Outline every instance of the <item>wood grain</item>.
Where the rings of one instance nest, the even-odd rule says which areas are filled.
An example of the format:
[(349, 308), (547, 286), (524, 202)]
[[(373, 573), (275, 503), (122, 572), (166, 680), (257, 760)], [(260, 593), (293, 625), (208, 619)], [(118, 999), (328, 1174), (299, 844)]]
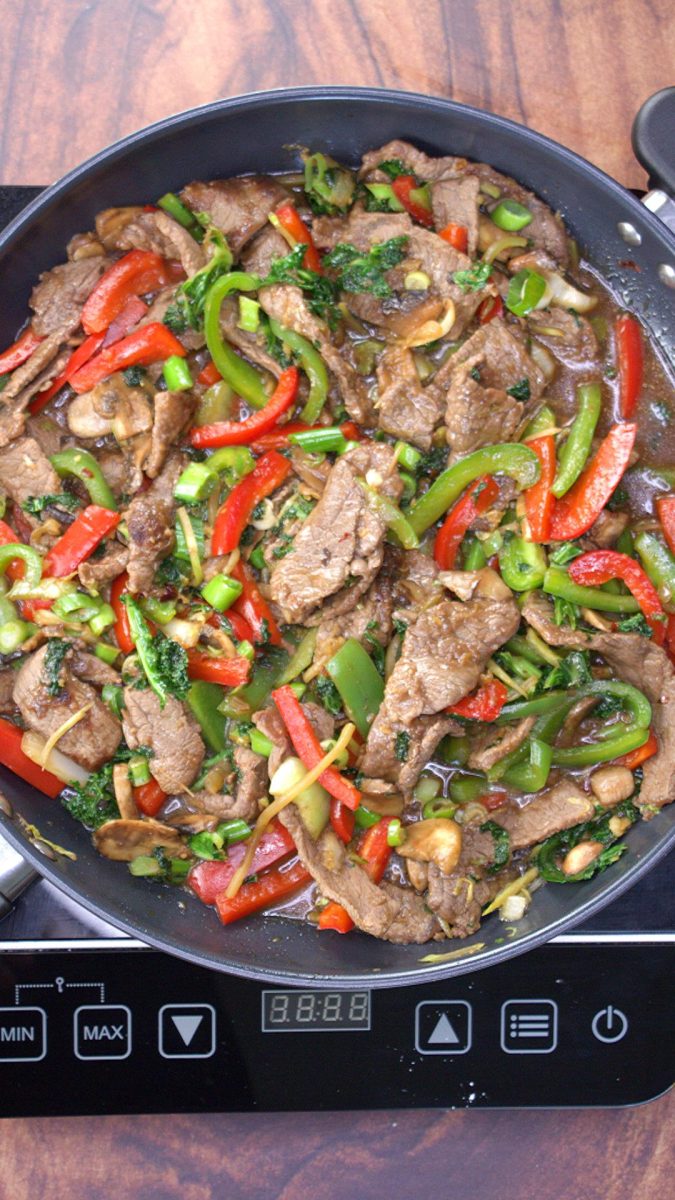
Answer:
[[(446, 96), (514, 118), (577, 150), (629, 186), (643, 186), (644, 178), (630, 151), (630, 125), (640, 103), (675, 77), (671, 0), (449, 0), (421, 5), (399, 0), (20, 0), (2, 0), (0, 182), (48, 183), (106, 144), (164, 115), (225, 96), (266, 87), (327, 83), (392, 86)], [(0, 1127), (0, 1200), (62, 1200), (141, 1196), (145, 1200), (281, 1200), (443, 1196), (521, 1200), (524, 1192), (543, 1200), (582, 1196), (587, 1200), (641, 1200), (667, 1194), (672, 1169), (674, 1094), (641, 1108), (614, 1112), (414, 1112), (289, 1116), (158, 1116), (4, 1121)]]
[(612, 0), (611, 5), (592, 0), (449, 0), (421, 5), (401, 0), (131, 0), (4, 0), (2, 51), (0, 55), (0, 98), (4, 118), (0, 141), (1, 183), (48, 183), (109, 142), (162, 116), (225, 96), (266, 87), (326, 83), (393, 86), (451, 97), (519, 120), (577, 150), (629, 186), (641, 186), (645, 179), (630, 150), (630, 125), (646, 96), (673, 81), (675, 64), (671, 0)]

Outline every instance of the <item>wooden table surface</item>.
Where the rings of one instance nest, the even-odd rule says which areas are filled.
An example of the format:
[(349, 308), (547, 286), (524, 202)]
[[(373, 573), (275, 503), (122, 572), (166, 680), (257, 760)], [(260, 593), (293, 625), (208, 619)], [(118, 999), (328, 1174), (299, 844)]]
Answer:
[[(634, 113), (648, 95), (674, 81), (675, 63), (671, 0), (449, 0), (421, 5), (400, 0), (63, 0), (5, 0), (2, 5), (0, 183), (48, 183), (106, 144), (162, 116), (224, 96), (267, 87), (319, 83), (386, 85), (447, 96), (514, 118), (570, 146), (629, 186), (644, 186), (644, 175), (630, 152), (630, 127)], [(140, 1194), (144, 1200), (202, 1200), (221, 1195), (230, 1200), (368, 1198), (451, 1195), (457, 1200), (497, 1195), (503, 1200), (530, 1195), (545, 1200), (583, 1196), (588, 1200), (635, 1200), (667, 1194), (673, 1162), (674, 1094), (635, 1110), (576, 1112), (412, 1112), (292, 1116), (157, 1116), (5, 1121), (0, 1127), (0, 1200), (99, 1198)]]

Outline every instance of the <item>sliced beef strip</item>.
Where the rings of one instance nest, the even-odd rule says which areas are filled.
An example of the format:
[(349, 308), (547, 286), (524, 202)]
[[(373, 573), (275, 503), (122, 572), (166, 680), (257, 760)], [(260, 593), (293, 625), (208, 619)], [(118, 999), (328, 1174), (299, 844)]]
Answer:
[(448, 935), (453, 938), (465, 938), (475, 933), (480, 925), (483, 910), (503, 887), (517, 877), (515, 868), (507, 868), (490, 878), (476, 880), (470, 873), (454, 873), (448, 876), (442, 874), (435, 863), (429, 865), (426, 903), (430, 909), (446, 922)]
[(227, 298), (221, 307), (220, 314), (220, 324), (221, 330), (226, 340), (236, 347), (252, 362), (268, 371), (277, 378), (281, 372), (282, 367), (267, 351), (263, 335), (259, 333), (251, 333), (239, 328), (239, 314), (237, 301), (233, 298)]
[[(533, 336), (547, 348), (558, 361), (572, 368), (594, 371), (599, 369), (601, 360), (599, 343), (593, 328), (587, 319), (562, 308), (551, 308), (546, 310), (534, 311), (528, 315), (528, 326)], [(549, 330), (557, 331), (550, 334)]]
[(155, 479), (164, 465), (171, 447), (177, 443), (192, 421), (197, 405), (196, 397), (190, 392), (166, 390), (155, 392), (153, 409), (154, 409), (150, 451), (144, 466), (145, 473), (150, 479)]
[[(274, 705), (272, 705), (253, 715), (253, 724), (275, 744), (267, 763), (270, 780), (281, 763), (288, 757), (294, 754), (293, 746), (282, 719)], [(319, 741), (321, 742), (333, 738), (335, 725), (334, 718), (320, 706), (311, 702), (304, 702), (301, 706), (304, 713), (310, 722)]]
[(252, 236), (266, 225), (269, 213), (278, 207), (288, 196), (287, 190), (272, 178), (252, 175), (208, 182), (194, 182), (187, 185), (181, 193), (181, 198), (194, 213), (204, 212), (208, 213), (214, 225), (224, 233), (235, 256)]
[(111, 665), (104, 662), (86, 649), (86, 643), (78, 640), (73, 643), (73, 648), (68, 660), (69, 667), (75, 675), (96, 687), (101, 688), (107, 684), (118, 684), (120, 680), (120, 673)]
[[(31, 437), (20, 437), (5, 447), (0, 455), (0, 488), (7, 493), (16, 504), (20, 505), (30, 497), (57, 493), (62, 490), (61, 481), (35, 439)], [(26, 520), (33, 524), (38, 523), (30, 515), (24, 514)]]
[[(62, 330), (58, 330), (44, 338), (27, 360), (14, 371), (0, 394), (0, 399), (4, 405), (10, 400), (24, 394), (30, 384), (40, 380), (40, 387), (44, 386), (47, 378), (43, 378), (46, 369), (51, 368), (56, 375), (58, 372), (54, 365), (59, 357), (61, 348), (66, 340), (66, 336)], [(36, 387), (36, 391), (41, 389)]]
[(431, 445), (433, 432), (443, 419), (444, 401), (442, 394), (433, 382), (424, 387), (420, 381), (412, 351), (404, 347), (391, 346), (385, 349), (377, 364), (378, 398), (375, 404), (379, 428), (385, 432), (413, 443), (426, 451)]
[(412, 174), (423, 180), (428, 181), (454, 177), (462, 174), (467, 165), (467, 160), (453, 156), (431, 157), (413, 145), (401, 139), (394, 139), (381, 147), (367, 152), (362, 159), (358, 178), (366, 179), (370, 182), (389, 182), (389, 176), (378, 169), (381, 162), (393, 160), (400, 160)]
[(234, 750), (234, 761), (237, 774), (237, 780), (235, 788), (235, 800), (238, 807), (247, 814), (243, 819), (252, 820), (257, 817), (260, 806), (260, 800), (267, 795), (268, 771), (268, 764), (265, 757), (244, 746), (236, 746)]
[(193, 238), (191, 234), (170, 216), (162, 211), (148, 213), (142, 212), (122, 229), (116, 240), (117, 248), (124, 250), (138, 249), (152, 251), (167, 259), (178, 259), (188, 277), (192, 276), (206, 264), (206, 254), (201, 245)]
[[(28, 410), (30, 402), (36, 394), (49, 386), (64, 367), (72, 352), (69, 347), (59, 348), (63, 345), (60, 333), (45, 339), (30, 358), (14, 372), (0, 395), (0, 448), (22, 435), (31, 423)], [(46, 366), (40, 367), (40, 362), (46, 362)]]
[(590, 635), (584, 631), (579, 629), (575, 630), (557, 625), (554, 620), (554, 609), (552, 604), (543, 594), (529, 591), (522, 607), (522, 615), (525, 620), (543, 639), (548, 645), (567, 647), (574, 649), (585, 648), (589, 643)]
[(276, 260), (286, 257), (290, 252), (290, 247), (280, 232), (269, 223), (262, 230), (245, 248), (242, 253), (242, 266), (248, 272), (264, 278), (268, 275), (273, 264)]
[(637, 634), (608, 633), (595, 635), (591, 641), (592, 649), (601, 654), (617, 676), (641, 690), (646, 694), (652, 706), (652, 725), (659, 743), (658, 753), (643, 764), (643, 782), (636, 802), (645, 819), (650, 819), (658, 809), (675, 800), (675, 671), (665, 651), (651, 641)]
[(369, 934), (396, 943), (423, 943), (439, 932), (435, 919), (427, 910), (421, 897), (410, 889), (405, 889), (393, 884), (377, 885), (373, 883), (364, 869), (348, 859), (344, 846), (329, 827), (316, 842), (309, 835), (295, 805), (290, 804), (279, 815), (279, 820), (289, 831), (294, 840), (301, 860), (316, 882), (321, 895), (337, 902), (344, 907), (358, 928)]
[[(393, 784), (405, 794), (410, 792), (433, 755), (438, 744), (447, 734), (460, 735), (464, 728), (449, 715), (420, 716), (410, 723), (391, 717), (384, 704), (371, 726), (365, 750), (359, 762), (359, 770), (370, 779), (384, 780)], [(405, 760), (401, 761), (397, 754), (397, 737), (402, 734), (406, 735)]]
[(284, 327), (299, 333), (310, 340), (320, 352), (328, 370), (335, 379), (343, 402), (350, 416), (359, 423), (367, 423), (371, 412), (371, 406), (365, 384), (348, 357), (348, 348), (337, 349), (325, 323), (311, 312), (300, 289), (290, 285), (274, 285), (263, 288), (259, 293), (259, 301), (267, 315)]
[(105, 552), (101, 557), (83, 562), (78, 569), (78, 576), (84, 587), (91, 591), (99, 591), (116, 578), (126, 569), (129, 553), (127, 547), (116, 541), (111, 541), (107, 543)]
[(153, 753), (148, 762), (150, 773), (166, 794), (182, 793), (194, 781), (202, 764), (205, 751), (198, 724), (182, 703), (173, 696), (168, 697), (163, 709), (156, 694), (149, 688), (141, 690), (128, 685), (124, 691), (123, 725), (125, 738), (130, 749), (149, 747)]
[(116, 448), (102, 448), (95, 453), (105, 479), (118, 500), (124, 496), (128, 497), (133, 495), (141, 486), (143, 482), (143, 473), (140, 467)]
[(314, 663), (325, 663), (340, 647), (349, 638), (355, 638), (362, 642), (367, 633), (383, 646), (390, 641), (392, 626), (392, 599), (391, 582), (384, 566), (371, 586), (351, 611), (341, 616), (323, 618), (318, 626), (314, 657)]
[[(515, 336), (501, 319), (497, 318), (479, 329), (450, 357), (437, 374), (434, 381), (439, 388), (448, 387), (446, 415), (447, 437), (454, 456), (460, 456), (489, 443), (510, 440), (525, 419), (543, 391), (545, 383), (543, 373), (527, 352), (522, 342)], [(524, 403), (509, 395), (507, 390), (525, 379), (529, 380), (530, 398)]]
[(115, 753), (122, 736), (120, 724), (100, 698), (94, 687), (77, 677), (71, 655), (67, 656), (60, 675), (61, 690), (54, 697), (49, 693), (44, 674), (44, 660), (49, 648), (45, 645), (26, 658), (16, 676), (14, 691), (14, 699), (28, 728), (47, 739), (86, 705), (91, 705), (82, 719), (59, 740), (58, 748), (87, 770), (95, 771)]
[(173, 494), (174, 487), (183, 468), (183, 457), (173, 451), (162, 471), (148, 491), (134, 498), (126, 514), (126, 518), (129, 535), (129, 558), (128, 562), (129, 588), (131, 592), (146, 592), (150, 589), (157, 565), (171, 550), (174, 538), (173, 527), (176, 504)]
[(95, 256), (61, 264), (42, 274), (30, 297), (29, 303), (35, 314), (32, 320), (32, 327), (36, 334), (43, 336), (58, 333), (64, 337), (73, 332), (79, 326), (82, 307), (104, 271), (112, 263), (108, 257)]
[(482, 182), (487, 182), (499, 188), (502, 194), (501, 198), (512, 198), (527, 207), (532, 214), (532, 219), (522, 232), (536, 247), (540, 247), (554, 258), (556, 262), (564, 266), (567, 262), (569, 254), (567, 233), (561, 219), (536, 195), (509, 177), (502, 174), (487, 164), (470, 162), (466, 167), (466, 174), (475, 176)]
[(415, 228), (411, 219), (407, 213), (368, 213), (358, 202), (352, 209), (347, 217), (320, 217), (315, 220), (312, 227), (312, 234), (315, 244), (323, 251), (327, 251), (342, 243), (348, 243), (365, 252), (374, 244), (384, 242), (396, 237), (411, 235)]
[(0, 713), (10, 713), (14, 711), (16, 707), (13, 695), (16, 678), (16, 671), (10, 667), (4, 667), (0, 669)]
[(34, 416), (29, 416), (26, 422), (26, 433), (37, 441), (45, 455), (49, 458), (62, 449), (67, 438), (66, 432), (51, 416), (45, 413), (40, 413)]
[(535, 723), (536, 717), (526, 717), (513, 726), (508, 726), (503, 730), (488, 729), (485, 734), (474, 740), (468, 762), (469, 767), (486, 772), (499, 761), (523, 744)]
[(608, 509), (604, 509), (590, 528), (581, 543), (589, 549), (596, 548), (606, 548), (613, 547), (621, 534), (626, 528), (630, 522), (630, 514), (620, 511), (613, 512)]
[[(333, 466), (324, 493), (295, 538), (292, 550), (274, 564), (270, 579), (271, 596), (288, 622), (304, 622), (323, 602), (339, 593), (338, 604), (328, 610), (334, 613), (352, 608), (370, 585), (381, 565), (386, 528), (381, 516), (373, 511), (358, 481), (359, 477), (371, 478), (376, 473), (379, 490), (396, 500), (400, 494), (401, 485), (391, 447), (371, 442), (347, 452)], [(341, 593), (350, 578), (354, 584)], [(326, 616), (325, 608), (320, 615), (321, 620)]]
[(513, 802), (503, 806), (491, 813), (491, 819), (509, 833), (511, 852), (538, 844), (554, 834), (588, 820), (594, 815), (594, 801), (571, 780), (564, 779), (552, 787), (536, 795), (521, 807)]
[(467, 255), (473, 259), (476, 255), (478, 236), (479, 214), (479, 194), (480, 184), (477, 178), (469, 176), (461, 176), (457, 178), (442, 178), (432, 183), (431, 194), (434, 223), (438, 230), (442, 230), (450, 223), (464, 227), (467, 231)]

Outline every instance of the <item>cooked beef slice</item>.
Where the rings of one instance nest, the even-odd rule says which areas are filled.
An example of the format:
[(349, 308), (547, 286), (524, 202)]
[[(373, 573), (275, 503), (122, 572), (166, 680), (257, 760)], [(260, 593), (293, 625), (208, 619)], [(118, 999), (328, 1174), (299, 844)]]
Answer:
[(428, 888), (425, 900), (428, 907), (446, 922), (449, 937), (465, 938), (476, 932), (480, 926), (483, 909), (507, 883), (516, 878), (517, 872), (512, 868), (507, 868), (490, 878), (476, 880), (470, 873), (458, 871), (449, 876), (442, 874), (436, 864), (430, 863), (428, 873)]
[[(61, 492), (61, 483), (57, 474), (35, 439), (31, 437), (20, 437), (5, 447), (0, 455), (0, 487), (18, 506), (30, 497)], [(34, 523), (33, 519), (27, 516), (26, 519)]]
[(307, 338), (319, 351), (330, 374), (334, 379), (345, 407), (352, 419), (364, 424), (370, 416), (371, 407), (366, 387), (349, 359), (349, 347), (337, 348), (325, 323), (311, 312), (300, 289), (289, 285), (272, 285), (262, 289), (259, 294), (259, 301), (267, 315), (284, 327), (292, 330)]
[(130, 749), (148, 747), (153, 752), (147, 763), (152, 776), (167, 794), (180, 793), (194, 781), (202, 764), (205, 751), (198, 724), (182, 703), (173, 696), (168, 697), (163, 708), (157, 695), (149, 687), (143, 690), (128, 685), (124, 691), (123, 729), (125, 738)]
[(254, 364), (268, 371), (277, 378), (281, 372), (282, 367), (270, 354), (266, 348), (265, 338), (262, 332), (255, 333), (247, 332), (239, 327), (239, 310), (237, 298), (231, 297), (225, 300), (221, 307), (220, 314), (220, 325), (222, 333), (226, 340), (238, 349)]
[(512, 726), (508, 726), (504, 729), (489, 728), (472, 741), (472, 746), (468, 761), (468, 766), (474, 769), (486, 772), (508, 754), (521, 746), (529, 734), (535, 722), (536, 717), (526, 717)]
[(561, 308), (550, 308), (542, 311), (534, 311), (528, 315), (528, 326), (533, 336), (547, 348), (558, 361), (569, 367), (591, 371), (600, 370), (600, 347), (595, 333), (590, 323), (586, 318)]
[(440, 715), (418, 717), (411, 723), (391, 717), (384, 703), (369, 731), (367, 743), (358, 765), (362, 774), (370, 779), (384, 780), (394, 784), (404, 795), (411, 791), (433, 754), (438, 744), (447, 734), (459, 735), (464, 731), (459, 722), (450, 716)]
[(288, 196), (287, 190), (272, 178), (260, 176), (248, 176), (208, 182), (194, 182), (187, 185), (181, 193), (181, 198), (194, 213), (207, 212), (213, 223), (224, 233), (233, 252), (236, 256), (249, 239), (267, 224), (269, 213), (278, 207)]
[[(256, 727), (274, 743), (274, 748), (270, 754), (267, 765), (270, 779), (282, 761), (295, 753), (291, 741), (279, 712), (273, 704), (268, 707), (254, 714), (252, 719)], [(321, 707), (311, 702), (305, 702), (301, 706), (304, 713), (310, 722), (319, 741), (323, 741), (333, 738), (335, 725), (334, 718)]]
[(652, 727), (656, 734), (659, 745), (658, 753), (644, 763), (642, 785), (636, 802), (646, 820), (652, 817), (655, 811), (675, 799), (675, 670), (665, 650), (637, 634), (608, 633), (594, 635), (590, 643), (593, 650), (601, 654), (617, 676), (644, 692), (652, 705)]
[(127, 547), (116, 541), (109, 541), (106, 546), (104, 554), (100, 557), (83, 562), (78, 569), (78, 576), (84, 587), (93, 592), (101, 590), (115, 579), (126, 569), (129, 553)]
[(171, 550), (174, 538), (173, 527), (176, 504), (173, 494), (174, 487), (183, 468), (183, 459), (178, 453), (172, 453), (162, 471), (148, 491), (134, 497), (125, 516), (129, 533), (129, 558), (128, 562), (129, 588), (131, 592), (147, 592), (151, 587), (157, 565)]
[(24, 433), (29, 420), (28, 407), (34, 395), (50, 385), (63, 368), (70, 357), (70, 348), (64, 345), (62, 335), (57, 333), (44, 339), (26, 362), (14, 371), (0, 394), (0, 449)]
[(340, 616), (323, 618), (319, 624), (314, 654), (314, 663), (324, 663), (334, 654), (347, 639), (354, 638), (364, 643), (368, 649), (368, 643), (364, 641), (367, 635), (373, 640), (384, 646), (389, 642), (392, 628), (391, 614), (392, 610), (392, 597), (391, 582), (384, 564), (382, 569), (371, 586), (352, 610)]
[(110, 259), (98, 255), (59, 265), (42, 274), (30, 297), (29, 303), (34, 312), (32, 326), (36, 334), (43, 336), (58, 333), (64, 337), (73, 332), (78, 326), (83, 305), (104, 271), (111, 263)]
[(420, 380), (411, 350), (400, 346), (386, 347), (377, 364), (378, 396), (375, 406), (379, 428), (385, 432), (413, 443), (426, 451), (431, 447), (433, 431), (443, 420), (444, 402), (443, 395), (433, 382), (424, 386)]
[(152, 251), (167, 259), (179, 260), (187, 277), (192, 276), (205, 265), (207, 260), (205, 251), (192, 235), (168, 214), (162, 211), (148, 213), (142, 212), (121, 230), (116, 240), (117, 248), (124, 250), (138, 249)]
[[(115, 753), (121, 739), (122, 732), (118, 721), (99, 697), (93, 686), (77, 677), (71, 655), (67, 655), (59, 676), (59, 690), (56, 695), (50, 694), (45, 668), (45, 658), (50, 646), (44, 645), (25, 660), (17, 673), (14, 688), (14, 699), (28, 728), (47, 739), (69, 719), (86, 706), (90, 706), (82, 719), (59, 740), (58, 748), (87, 770), (95, 771)], [(86, 660), (79, 664), (87, 669)]]
[(291, 804), (279, 814), (279, 819), (291, 833), (301, 860), (316, 882), (321, 895), (337, 902), (344, 907), (358, 928), (369, 934), (396, 943), (421, 943), (430, 939), (438, 930), (437, 923), (420, 896), (410, 889), (405, 889), (394, 884), (375, 885), (364, 869), (347, 858), (346, 848), (329, 827), (315, 842), (306, 830), (296, 806)]
[(440, 231), (451, 223), (464, 227), (467, 231), (467, 255), (473, 259), (476, 255), (478, 236), (479, 214), (479, 196), (480, 184), (477, 178), (469, 176), (454, 178), (442, 178), (432, 183), (431, 190), (432, 208), (435, 227)]
[(152, 479), (156, 478), (164, 465), (171, 447), (175, 445), (192, 422), (197, 403), (196, 398), (191, 392), (166, 390), (155, 392), (150, 452), (144, 466), (146, 475)]
[(502, 199), (511, 198), (526, 206), (532, 214), (532, 219), (522, 233), (537, 247), (542, 249), (561, 265), (566, 265), (568, 258), (568, 237), (562, 221), (541, 199), (508, 176), (502, 174), (486, 164), (469, 162), (466, 167), (466, 174), (475, 176), (482, 182), (486, 182), (500, 189)]
[[(364, 478), (380, 491), (394, 499), (400, 495), (401, 487), (392, 448), (384, 444), (368, 443), (349, 451), (333, 465), (324, 493), (296, 536), (291, 551), (273, 566), (270, 579), (271, 596), (288, 622), (302, 623), (326, 600), (340, 592), (338, 609), (345, 611), (353, 607), (370, 585), (382, 564), (386, 527), (381, 516), (373, 510), (358, 480)], [(325, 609), (320, 615), (322, 620), (326, 615)]]
[[(512, 439), (545, 387), (543, 374), (520, 341), (498, 317), (480, 328), (450, 357), (437, 374), (434, 381), (438, 388), (448, 387), (446, 413), (447, 440), (452, 449), (452, 457), (457, 458), (483, 446)], [(507, 391), (524, 380), (529, 382), (529, 399), (524, 403), (511, 396)]]
[(432, 157), (402, 139), (394, 139), (381, 147), (367, 152), (362, 159), (358, 178), (366, 179), (370, 182), (389, 182), (389, 175), (379, 170), (380, 163), (394, 160), (400, 160), (410, 173), (425, 181), (461, 176), (467, 165), (467, 159), (452, 156)]
[(567, 647), (571, 649), (583, 648), (588, 645), (590, 635), (585, 631), (578, 629), (574, 630), (557, 625), (554, 620), (554, 610), (553, 605), (544, 594), (536, 592), (528, 592), (522, 607), (522, 615), (525, 620), (549, 645)]
[(53, 366), (65, 341), (65, 335), (59, 330), (44, 338), (26, 361), (13, 371), (10, 378), (0, 394), (0, 400), (4, 405), (11, 399), (18, 397), (32, 383), (38, 379), (42, 380), (40, 387), (45, 385), (46, 380), (42, 379), (45, 369)]
[(621, 534), (630, 523), (630, 517), (628, 513), (619, 511), (613, 512), (604, 508), (598, 517), (582, 540), (582, 544), (590, 549), (595, 548), (606, 548), (613, 547)]
[(512, 803), (503, 806), (491, 813), (491, 819), (509, 832), (511, 852), (540, 843), (554, 834), (589, 820), (594, 814), (593, 800), (572, 781), (565, 779), (537, 795), (522, 806)]
[(0, 671), (0, 713), (12, 713), (16, 707), (13, 695), (16, 678), (16, 672), (10, 667), (3, 667)]

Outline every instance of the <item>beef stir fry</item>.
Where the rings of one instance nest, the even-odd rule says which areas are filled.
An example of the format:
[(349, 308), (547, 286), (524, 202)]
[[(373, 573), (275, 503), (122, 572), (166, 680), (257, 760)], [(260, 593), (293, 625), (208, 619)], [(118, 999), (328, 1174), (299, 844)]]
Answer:
[(556, 216), (541, 200), (488, 165), (427, 154), (398, 140), (366, 154), (357, 172), (307, 150), (302, 175), (194, 182), (147, 205), (107, 209), (67, 246), (67, 261), (42, 274), (30, 297), (31, 319), (0, 361), (0, 629), (1, 761), (88, 827), (97, 851), (138, 875), (189, 888), (226, 923), (284, 903), (323, 930), (359, 930), (401, 944), (468, 936), (496, 908), (507, 921), (522, 917), (538, 884), (586, 881), (626, 851), (625, 832), (675, 798), (675, 446), (669, 383), (634, 314), (619, 311)]

